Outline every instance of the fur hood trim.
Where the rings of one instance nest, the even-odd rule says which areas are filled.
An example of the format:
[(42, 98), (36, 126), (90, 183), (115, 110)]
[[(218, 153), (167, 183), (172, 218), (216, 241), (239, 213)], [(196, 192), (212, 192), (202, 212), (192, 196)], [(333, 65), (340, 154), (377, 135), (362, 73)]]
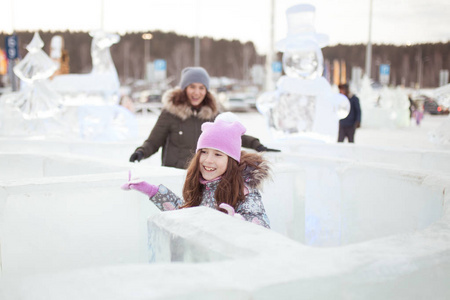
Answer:
[(262, 185), (264, 181), (271, 178), (271, 170), (268, 161), (259, 153), (249, 153), (242, 150), (241, 156), (241, 160), (240, 165), (243, 169), (242, 173), (243, 175), (245, 184), (249, 187), (255, 189), (262, 189)]
[[(192, 109), (191, 105), (186, 103), (179, 105), (175, 105), (173, 102), (173, 98), (184, 91), (179, 88), (175, 88), (169, 90), (164, 93), (162, 97), (163, 109), (167, 110), (170, 113), (184, 120), (195, 115), (200, 119), (207, 120), (213, 120), (218, 113), (218, 111), (214, 111), (211, 107), (207, 106), (202, 106), (198, 112)], [(213, 101), (217, 102), (213, 94), (210, 93)]]

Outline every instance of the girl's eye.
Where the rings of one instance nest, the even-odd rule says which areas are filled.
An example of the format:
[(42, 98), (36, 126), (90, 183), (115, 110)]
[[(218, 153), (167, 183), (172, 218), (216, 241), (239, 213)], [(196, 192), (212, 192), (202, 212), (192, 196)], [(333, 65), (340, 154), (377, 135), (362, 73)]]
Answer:
[(214, 154), (217, 156), (223, 156), (221, 155), (223, 154), (219, 153)]

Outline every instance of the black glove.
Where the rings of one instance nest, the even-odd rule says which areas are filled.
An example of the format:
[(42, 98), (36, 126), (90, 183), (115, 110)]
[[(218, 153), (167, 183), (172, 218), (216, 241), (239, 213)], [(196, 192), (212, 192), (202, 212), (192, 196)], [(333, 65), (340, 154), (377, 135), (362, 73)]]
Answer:
[(143, 152), (138, 150), (139, 151), (134, 152), (131, 156), (129, 160), (131, 162), (135, 162), (137, 159), (138, 163), (144, 156)]
[(261, 152), (281, 152), (281, 150), (268, 148), (263, 145), (259, 145), (256, 149), (256, 151)]

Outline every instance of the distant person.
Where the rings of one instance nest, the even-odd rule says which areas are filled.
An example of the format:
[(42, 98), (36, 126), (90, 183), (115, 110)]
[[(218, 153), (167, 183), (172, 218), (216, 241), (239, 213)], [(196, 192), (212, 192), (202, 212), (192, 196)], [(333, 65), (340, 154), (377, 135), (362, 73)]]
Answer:
[(344, 142), (345, 137), (347, 137), (349, 143), (354, 143), (354, 137), (356, 129), (360, 127), (361, 117), (361, 112), (359, 100), (355, 95), (350, 96), (349, 88), (348, 84), (339, 84), (339, 92), (344, 95), (349, 99), (350, 103), (350, 111), (347, 117), (339, 121), (339, 129), (338, 142)]
[(135, 108), (132, 99), (127, 95), (123, 95), (125, 96), (121, 97), (120, 102), (119, 104), (124, 107), (128, 109), (129, 111), (133, 113), (135, 112)]
[(411, 94), (410, 96), (409, 94), (408, 99), (410, 103), (409, 107), (410, 115), (410, 120), (413, 116), (413, 114), (416, 109), (416, 106), (413, 100), (412, 99)]
[[(180, 87), (175, 88), (165, 92), (162, 98), (163, 108), (159, 117), (149, 136), (140, 147), (138, 147), (128, 161), (135, 162), (149, 157), (155, 153), (162, 147), (162, 165), (165, 166), (185, 169), (189, 160), (195, 151), (197, 142), (201, 132), (201, 125), (205, 122), (212, 122), (219, 113), (219, 105), (214, 97), (209, 90), (210, 78), (206, 70), (200, 67), (188, 67), (182, 70), (181, 76)], [(270, 149), (261, 144), (258, 138), (246, 135), (242, 135), (242, 146), (253, 149), (259, 152), (266, 151), (280, 151), (275, 149)]]
[(413, 114), (416, 121), (416, 125), (419, 126), (424, 116), (424, 106), (419, 104), (420, 105), (417, 105), (416, 109), (415, 109)]
[(129, 179), (121, 188), (125, 190), (136, 190), (145, 194), (160, 210), (165, 211), (200, 206), (204, 206), (225, 212), (250, 222), (269, 228), (269, 220), (266, 214), (259, 190), (260, 186), (264, 180), (269, 178), (270, 169), (266, 160), (258, 153), (247, 153), (241, 150), (242, 136), (246, 129), (239, 121), (229, 122), (218, 118), (214, 123), (210, 122), (203, 123), (201, 127), (202, 132), (196, 144), (195, 156), (190, 160), (183, 188), (183, 198), (176, 195), (166, 187), (162, 185), (157, 186), (143, 181)]

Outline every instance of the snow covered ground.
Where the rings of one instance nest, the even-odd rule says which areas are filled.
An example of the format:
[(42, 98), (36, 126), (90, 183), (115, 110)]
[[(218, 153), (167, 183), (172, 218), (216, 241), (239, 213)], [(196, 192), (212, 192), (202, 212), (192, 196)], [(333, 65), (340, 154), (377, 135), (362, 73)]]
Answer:
[(80, 142), (1, 138), (0, 159), (0, 237), (2, 272), (0, 282), (0, 299), (94, 299), (296, 299), (300, 295), (310, 299), (445, 299), (450, 293), (450, 207), (450, 149), (432, 143), (427, 135), (449, 117), (426, 115), (421, 125), (395, 130), (362, 128), (357, 131), (355, 144), (280, 143), (271, 139), (262, 116), (255, 112), (238, 114), (250, 134), (258, 137), (265, 145), (282, 149), (282, 153), (267, 153), (274, 166), (274, 179), (264, 187), (263, 197), (273, 229), (269, 230), (234, 219), (212, 210), (196, 208), (160, 214), (140, 193), (122, 191), (118, 188), (125, 179), (129, 170), (151, 183), (163, 183), (177, 191), (181, 190), (184, 171), (161, 167), (159, 154), (138, 164), (128, 164), (129, 155), (148, 135), (156, 119), (156, 115), (138, 116), (139, 137), (133, 141), (110, 143)]
[[(364, 127), (364, 119), (362, 122), (362, 127), (356, 131), (355, 142), (357, 145), (391, 147), (423, 149), (446, 149), (445, 147), (437, 145), (431, 142), (429, 138), (429, 132), (437, 128), (445, 119), (449, 118), (448, 114), (439, 116), (433, 115), (426, 115), (418, 127), (412, 119), (411, 126), (407, 128), (399, 128), (394, 130), (389, 128), (383, 128), (377, 129)], [(252, 112), (248, 113), (238, 113), (241, 120), (247, 128), (248, 134), (260, 137), (261, 140), (270, 142), (271, 138), (266, 128), (265, 119), (257, 112)], [(140, 118), (140, 122), (144, 121)]]
[[(361, 128), (356, 131), (355, 140), (357, 145), (407, 148), (426, 149), (450, 149), (442, 146), (437, 145), (431, 142), (429, 138), (429, 133), (440, 125), (446, 119), (450, 117), (447, 115), (432, 115), (426, 114), (420, 125), (416, 125), (414, 120), (411, 120), (411, 126), (407, 128), (399, 128), (394, 130), (386, 128), (377, 129), (364, 127), (364, 120)], [(271, 137), (267, 129), (265, 120), (262, 115), (255, 111), (244, 113), (236, 112), (240, 119), (247, 129), (247, 134), (253, 135), (259, 138), (266, 143), (271, 143)], [(139, 139), (143, 141), (148, 135), (156, 119), (155, 114), (149, 114), (145, 116), (138, 115), (139, 133)]]
[(380, 129), (364, 128), (364, 123), (362, 128), (357, 131), (355, 140), (358, 145), (380, 146), (395, 147), (421, 149), (435, 149), (450, 150), (449, 146), (438, 145), (431, 142), (429, 136), (430, 132), (436, 129), (445, 120), (450, 117), (447, 115), (428, 115), (427, 113), (419, 126), (416, 125), (415, 121), (411, 120), (411, 126), (407, 128), (400, 128), (395, 130), (389, 129)]

